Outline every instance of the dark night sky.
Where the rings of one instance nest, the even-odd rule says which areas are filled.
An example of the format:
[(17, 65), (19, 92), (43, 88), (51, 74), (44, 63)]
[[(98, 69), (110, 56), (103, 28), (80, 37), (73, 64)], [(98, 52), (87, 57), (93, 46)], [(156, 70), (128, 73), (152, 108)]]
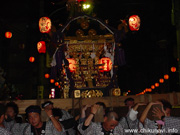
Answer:
[[(131, 90), (133, 94), (141, 91), (148, 87), (149, 87), (163, 77), (163, 75), (170, 72), (170, 66), (176, 66), (177, 63), (176, 58), (176, 52), (174, 51), (176, 48), (176, 40), (175, 29), (171, 22), (171, 1), (157, 0), (110, 0), (94, 0), (94, 11), (100, 19), (104, 20), (109, 19), (109, 25), (116, 28), (120, 22), (120, 19), (124, 19), (128, 16), (134, 13), (139, 15), (141, 19), (141, 26), (139, 31), (134, 33), (130, 31), (126, 36), (126, 38), (123, 42), (123, 47), (125, 51), (127, 64), (124, 66), (119, 68), (118, 77), (120, 88), (124, 91)], [(1, 32), (0, 36), (3, 37), (4, 31), (11, 30), (15, 33), (16, 39), (13, 35), (11, 46), (7, 47), (2, 46), (5, 42), (3, 38), (2, 42), (1, 40), (1, 49), (5, 50), (8, 48), (12, 48), (10, 50), (14, 55), (22, 57), (27, 58), (33, 53), (37, 56), (36, 46), (32, 47), (31, 44), (37, 40), (39, 35), (33, 37), (34, 33), (38, 33), (38, 21), (40, 16), (40, 11), (39, 0), (21, 0), (17, 1), (5, 1), (1, 4), (0, 13), (0, 28)], [(61, 9), (57, 13), (53, 15), (51, 19), (54, 24), (65, 24), (68, 17), (68, 13), (65, 7), (66, 0), (44, 0), (44, 15), (50, 15), (54, 10)], [(24, 76), (28, 76), (31, 73), (24, 75), (26, 73), (30, 71), (29, 67), (32, 66), (25, 62), (29, 66), (24, 66), (24, 74), (21, 74), (21, 80)], [(5, 54), (2, 54), (0, 61), (0, 66), (5, 67), (3, 65)], [(24, 50), (17, 49), (20, 44), (25, 44), (26, 46)], [(164, 89), (166, 86), (171, 87), (171, 83), (169, 83), (158, 89)], [(13, 78), (9, 79), (12, 83), (16, 79), (17, 75)], [(171, 89), (174, 89), (173, 85)], [(8, 62), (5, 63), (8, 65)]]

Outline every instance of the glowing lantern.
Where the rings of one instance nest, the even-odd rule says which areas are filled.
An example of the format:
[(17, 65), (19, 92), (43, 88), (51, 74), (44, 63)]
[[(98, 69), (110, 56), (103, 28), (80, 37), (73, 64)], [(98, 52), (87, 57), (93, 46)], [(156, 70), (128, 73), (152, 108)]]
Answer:
[(151, 89), (155, 89), (155, 86), (153, 85), (151, 85)]
[(150, 88), (148, 88), (148, 92), (152, 92), (152, 89)]
[(76, 71), (76, 64), (75, 66), (76, 62), (75, 60), (71, 58), (67, 58), (68, 62), (69, 62), (69, 66), (70, 72), (72, 72)]
[(100, 72), (106, 71), (110, 71), (112, 68), (112, 62), (110, 58), (106, 57), (103, 58), (102, 58), (99, 60), (99, 64), (103, 64), (103, 66), (98, 67), (100, 68)]
[(34, 62), (35, 60), (35, 58), (31, 56), (29, 59), (30, 62)]
[(164, 79), (167, 79), (165, 80), (169, 79), (169, 75), (167, 73), (165, 76), (164, 74)]
[(151, 85), (151, 89), (155, 89), (155, 86), (153, 85)]
[(45, 78), (49, 78), (51, 76), (49, 74), (45, 74)]
[(129, 17), (129, 27), (131, 31), (138, 31), (140, 27), (140, 17), (137, 15), (133, 15)]
[(61, 88), (60, 84), (59, 86), (58, 84), (58, 88)]
[(51, 98), (55, 98), (55, 88), (51, 88)]
[(39, 53), (46, 53), (46, 46), (45, 41), (39, 41), (37, 44), (37, 49)]
[(171, 72), (176, 72), (176, 67), (171, 67)]
[(164, 83), (164, 79), (160, 78), (162, 79), (159, 79), (160, 84), (161, 83)]
[(51, 29), (51, 22), (50, 18), (46, 17), (41, 17), (39, 20), (39, 29), (41, 33), (49, 33)]
[(12, 33), (8, 31), (8, 32), (5, 33), (5, 37), (7, 38), (11, 38), (12, 37)]
[(158, 87), (159, 87), (159, 83), (155, 83), (155, 86)]
[(58, 86), (60, 84), (57, 82), (55, 82), (55, 86)]
[(50, 79), (50, 83), (54, 83), (56, 81), (54, 79)]

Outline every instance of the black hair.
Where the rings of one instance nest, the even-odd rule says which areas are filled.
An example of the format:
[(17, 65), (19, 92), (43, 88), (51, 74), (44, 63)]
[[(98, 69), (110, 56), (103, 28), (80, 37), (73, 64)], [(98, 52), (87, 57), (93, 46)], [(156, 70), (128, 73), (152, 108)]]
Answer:
[(60, 108), (53, 108), (52, 111), (54, 117), (59, 116), (57, 117), (62, 118), (62, 112)]
[(96, 102), (97, 105), (103, 106), (103, 109), (106, 109), (106, 105), (102, 102)]
[(26, 118), (28, 118), (28, 114), (32, 112), (35, 112), (41, 114), (41, 109), (39, 105), (31, 105), (25, 109), (26, 114)]
[(164, 99), (161, 99), (159, 100), (163, 105), (164, 110), (168, 109), (166, 108), (172, 109), (172, 106), (170, 102)]
[(132, 98), (128, 98), (124, 100), (124, 104), (126, 105), (128, 101), (134, 101), (134, 99)]
[(1, 102), (0, 105), (0, 117), (5, 114), (5, 107)]
[(14, 102), (11, 102), (7, 103), (5, 107), (6, 108), (6, 112), (8, 107), (12, 107), (15, 113), (16, 113), (16, 117), (17, 116), (19, 112), (19, 108), (17, 104)]

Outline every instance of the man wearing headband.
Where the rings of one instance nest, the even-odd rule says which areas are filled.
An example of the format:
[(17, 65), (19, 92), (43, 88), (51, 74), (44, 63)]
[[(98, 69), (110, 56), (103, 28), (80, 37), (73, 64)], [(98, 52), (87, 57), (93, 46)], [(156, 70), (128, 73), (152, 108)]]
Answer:
[[(62, 109), (60, 109), (61, 111), (61, 116), (58, 121), (62, 124), (64, 128), (67, 135), (75, 135), (76, 133), (76, 131), (74, 130), (75, 121), (73, 116), (72, 116), (66, 111)], [(49, 121), (49, 117), (47, 116), (46, 111), (52, 110), (54, 108), (53, 103), (54, 102), (48, 101), (47, 101), (42, 104), (42, 108), (44, 109), (42, 112), (42, 121)], [(68, 126), (72, 125), (71, 127)], [(72, 124), (73, 123), (74, 123), (74, 125)], [(70, 122), (71, 124), (69, 124)]]
[(26, 112), (26, 116), (30, 124), (29, 127), (28, 125), (24, 131), (24, 135), (65, 135), (65, 133), (61, 130), (63, 130), (61, 125), (54, 117), (52, 113), (52, 110), (46, 111), (47, 114), (51, 121), (46, 122), (42, 122), (41, 119), (41, 108), (37, 105), (32, 105), (28, 107), (27, 107), (25, 111)]

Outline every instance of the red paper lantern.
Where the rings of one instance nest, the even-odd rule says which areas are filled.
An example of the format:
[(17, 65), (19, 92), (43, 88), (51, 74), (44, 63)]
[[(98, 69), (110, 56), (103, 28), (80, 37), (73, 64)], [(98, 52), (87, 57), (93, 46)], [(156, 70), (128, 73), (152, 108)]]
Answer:
[(60, 84), (57, 82), (55, 82), (55, 86), (58, 86)]
[(56, 81), (54, 79), (50, 79), (50, 83), (54, 83)]
[(41, 17), (39, 20), (39, 29), (41, 33), (49, 33), (51, 29), (51, 24), (52, 26), (50, 18), (46, 17)]
[(49, 74), (45, 74), (45, 78), (49, 78), (51, 76)]
[(155, 89), (155, 86), (153, 85), (151, 85), (151, 89)]
[(164, 74), (164, 79), (167, 79), (165, 80), (169, 79), (169, 75), (167, 73), (165, 76)]
[(171, 72), (176, 72), (176, 67), (171, 67)]
[(37, 44), (37, 49), (39, 53), (46, 53), (46, 46), (45, 41), (39, 41)]
[(75, 66), (76, 62), (73, 58), (67, 58), (68, 62), (69, 62), (69, 66), (70, 72), (75, 72), (76, 70), (76, 64)]
[(131, 31), (138, 31), (140, 27), (140, 17), (137, 15), (133, 15), (129, 17), (129, 27)]
[(7, 38), (11, 38), (12, 37), (12, 33), (8, 31), (8, 32), (5, 33), (5, 37)]
[(112, 68), (112, 62), (110, 58), (106, 57), (103, 57), (105, 58), (101, 58), (99, 61), (99, 64), (103, 64), (105, 65), (98, 67), (100, 68), (100, 72), (106, 71), (110, 71)]
[(162, 79), (159, 79), (160, 84), (161, 83), (164, 83), (164, 79), (160, 78)]
[(158, 87), (159, 87), (159, 83), (155, 83), (155, 86)]
[(30, 58), (29, 56), (29, 61), (32, 62), (36, 61), (35, 60), (35, 58), (31, 56)]

